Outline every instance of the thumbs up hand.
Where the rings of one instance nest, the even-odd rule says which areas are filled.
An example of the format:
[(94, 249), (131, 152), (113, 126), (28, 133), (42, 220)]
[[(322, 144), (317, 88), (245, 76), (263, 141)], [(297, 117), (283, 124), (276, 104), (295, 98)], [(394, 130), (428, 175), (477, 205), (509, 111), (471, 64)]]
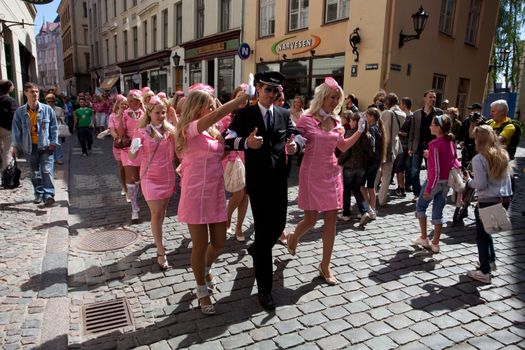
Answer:
[(263, 142), (263, 137), (259, 136), (256, 136), (258, 130), (256, 127), (253, 132), (249, 135), (246, 142), (248, 147), (252, 149), (258, 149), (262, 146)]
[(295, 136), (293, 133), (287, 140), (286, 143), (286, 154), (291, 155), (295, 154), (297, 151), (297, 145), (294, 140)]
[(251, 72), (249, 75), (248, 84), (248, 88), (246, 89), (246, 93), (251, 97), (253, 97), (255, 94), (256, 90), (254, 84), (254, 76)]

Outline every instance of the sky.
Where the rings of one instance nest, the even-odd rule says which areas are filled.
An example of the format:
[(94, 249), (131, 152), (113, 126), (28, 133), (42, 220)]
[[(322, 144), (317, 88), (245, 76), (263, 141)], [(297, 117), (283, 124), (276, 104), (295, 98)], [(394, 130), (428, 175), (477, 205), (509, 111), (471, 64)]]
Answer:
[(54, 0), (51, 3), (43, 5), (35, 5), (36, 11), (37, 9), (37, 14), (35, 22), (35, 33), (37, 34), (42, 26), (44, 20), (51, 22), (56, 18), (57, 14), (57, 9), (60, 3), (60, 0)]

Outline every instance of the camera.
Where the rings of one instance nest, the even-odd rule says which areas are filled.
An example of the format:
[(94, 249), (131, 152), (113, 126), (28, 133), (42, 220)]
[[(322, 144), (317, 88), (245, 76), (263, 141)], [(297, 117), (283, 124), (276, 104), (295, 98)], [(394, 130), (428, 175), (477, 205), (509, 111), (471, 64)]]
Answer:
[(480, 112), (474, 112), (469, 115), (469, 119), (471, 122), (475, 122), (480, 119), (482, 118), (482, 116)]

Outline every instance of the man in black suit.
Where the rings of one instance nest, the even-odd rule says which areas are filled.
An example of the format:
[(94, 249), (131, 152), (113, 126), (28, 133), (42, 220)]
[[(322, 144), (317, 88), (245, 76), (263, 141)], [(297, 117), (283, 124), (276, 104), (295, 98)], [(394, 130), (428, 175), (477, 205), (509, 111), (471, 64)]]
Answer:
[(255, 75), (258, 104), (240, 110), (230, 125), (226, 137), (226, 149), (242, 150), (245, 152), (246, 188), (249, 195), (254, 220), (255, 236), (254, 243), (248, 248), (248, 252), (253, 258), (258, 291), (258, 298), (260, 305), (269, 310), (275, 309), (275, 304), (271, 295), (273, 272), (272, 249), (283, 230), (286, 222), (288, 200), (287, 195), (287, 178), (286, 155), (294, 155), (304, 144), (304, 140), (300, 136), (293, 138), (299, 133), (292, 123), (288, 110), (273, 105), (279, 87), (284, 79), (284, 75), (278, 72), (263, 72)]

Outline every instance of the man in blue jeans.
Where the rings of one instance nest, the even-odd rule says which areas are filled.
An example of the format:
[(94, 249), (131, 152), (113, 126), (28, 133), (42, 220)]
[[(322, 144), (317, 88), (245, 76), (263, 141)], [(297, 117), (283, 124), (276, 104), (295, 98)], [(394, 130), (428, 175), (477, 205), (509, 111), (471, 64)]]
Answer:
[(54, 197), (55, 193), (54, 180), (54, 151), (58, 142), (57, 125), (55, 112), (50, 106), (43, 104), (38, 101), (39, 89), (37, 84), (31, 82), (24, 84), (24, 94), (27, 99), (27, 103), (16, 110), (14, 115), (12, 127), (12, 153), (13, 157), (23, 154), (28, 155), (35, 198), (33, 202), (37, 204), (44, 202), (46, 206), (52, 206), (55, 202)]

